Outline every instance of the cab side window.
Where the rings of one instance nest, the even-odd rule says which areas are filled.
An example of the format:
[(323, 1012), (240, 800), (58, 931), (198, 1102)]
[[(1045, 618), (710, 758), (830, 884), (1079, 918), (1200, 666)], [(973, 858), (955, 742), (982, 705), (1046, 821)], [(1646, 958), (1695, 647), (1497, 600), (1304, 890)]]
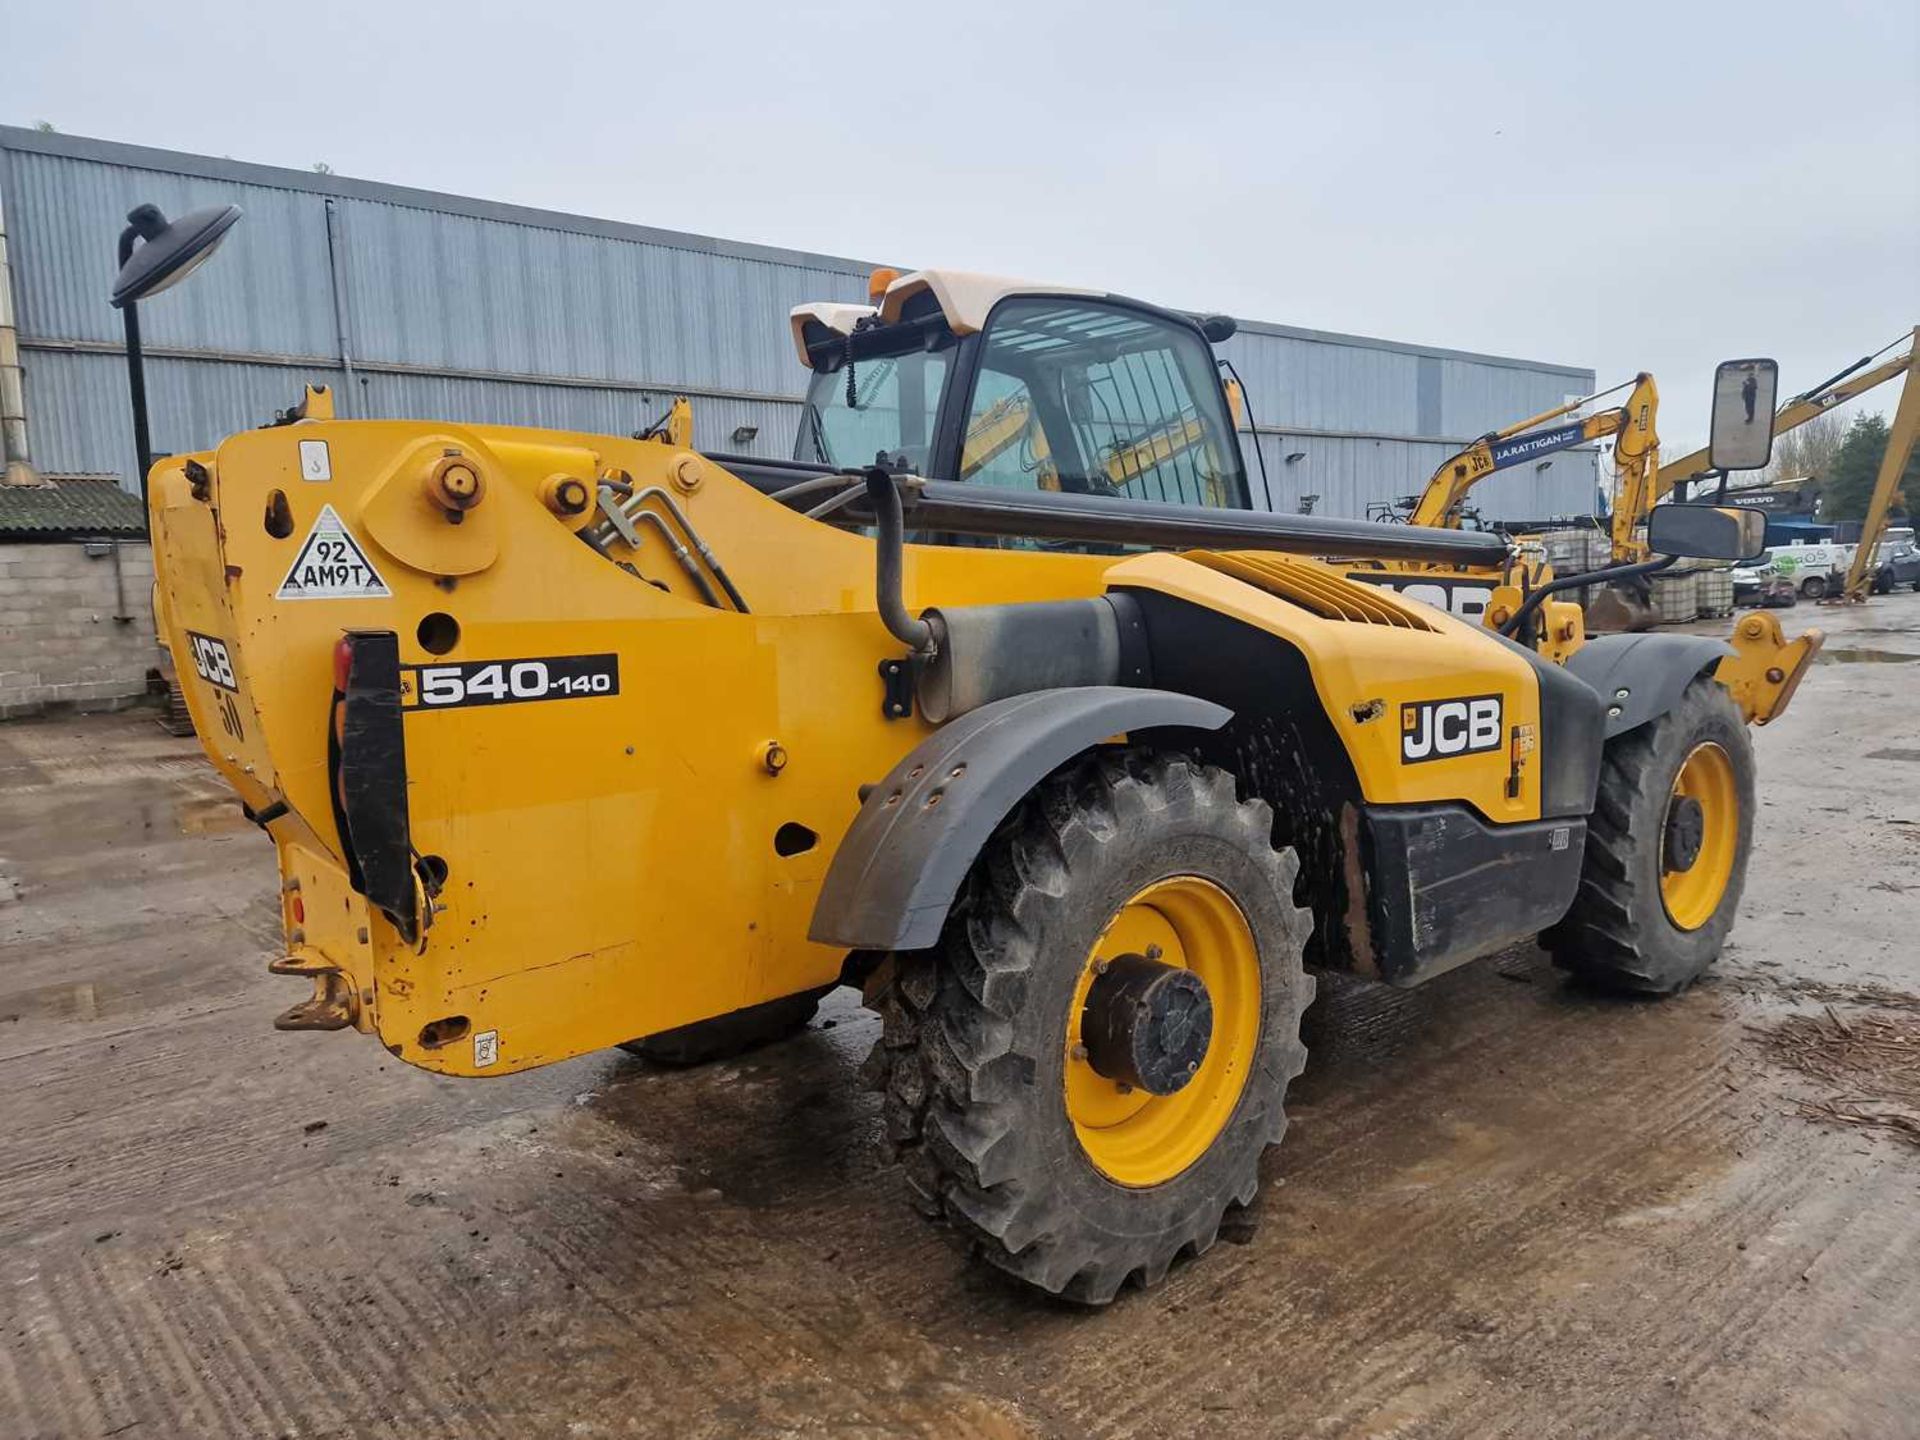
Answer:
[(1081, 299), (1021, 298), (997, 306), (985, 332), (961, 445), (960, 479), (969, 483), (1228, 508), (1247, 506), (1244, 470), (1206, 342), (1190, 328), (1122, 306)]

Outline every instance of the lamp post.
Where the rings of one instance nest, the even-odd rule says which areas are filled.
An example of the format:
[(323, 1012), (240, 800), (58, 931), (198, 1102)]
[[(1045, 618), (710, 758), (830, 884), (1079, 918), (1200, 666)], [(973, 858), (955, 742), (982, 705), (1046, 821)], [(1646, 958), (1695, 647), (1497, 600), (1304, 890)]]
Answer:
[(148, 474), (153, 462), (138, 311), (138, 303), (179, 283), (207, 260), (241, 216), (241, 208), (230, 204), (196, 210), (170, 222), (156, 206), (143, 204), (130, 211), (118, 244), (118, 268), (110, 303), (123, 312), (127, 365), (143, 509), (148, 499)]

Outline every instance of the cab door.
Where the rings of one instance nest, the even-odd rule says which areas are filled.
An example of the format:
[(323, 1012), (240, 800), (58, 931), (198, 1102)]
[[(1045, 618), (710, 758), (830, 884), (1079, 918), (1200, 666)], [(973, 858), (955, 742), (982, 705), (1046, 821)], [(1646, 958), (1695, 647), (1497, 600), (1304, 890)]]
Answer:
[(955, 388), (963, 403), (952, 406), (936, 456), (935, 473), (968, 483), (1223, 508), (1250, 508), (1245, 470), (1209, 344), (1196, 325), (1182, 317), (1109, 298), (1019, 296), (1000, 301), (967, 351)]

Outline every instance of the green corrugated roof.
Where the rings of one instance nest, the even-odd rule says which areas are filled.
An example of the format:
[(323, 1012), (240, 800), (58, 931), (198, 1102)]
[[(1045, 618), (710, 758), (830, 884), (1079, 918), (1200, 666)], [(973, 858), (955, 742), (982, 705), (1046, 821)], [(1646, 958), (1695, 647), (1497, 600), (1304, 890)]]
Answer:
[(145, 516), (140, 498), (121, 489), (113, 476), (62, 478), (49, 485), (23, 487), (0, 485), (0, 540), (50, 540), (104, 536), (142, 535), (146, 532)]

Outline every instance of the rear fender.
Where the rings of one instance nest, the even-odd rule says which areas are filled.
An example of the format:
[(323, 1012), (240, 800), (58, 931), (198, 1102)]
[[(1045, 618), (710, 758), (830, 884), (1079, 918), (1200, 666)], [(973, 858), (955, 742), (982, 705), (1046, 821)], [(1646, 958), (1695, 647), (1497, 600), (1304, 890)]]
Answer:
[(987, 704), (942, 727), (902, 759), (879, 785), (872, 788), (834, 857), (812, 917), (810, 940), (855, 950), (923, 949), (936, 943), (961, 882), (994, 829), (1045, 776), (1075, 756), (1117, 734), (1171, 727), (1214, 732), (1229, 721), (1232, 711), (1213, 702), (1173, 692), (1118, 686), (1040, 690)]

